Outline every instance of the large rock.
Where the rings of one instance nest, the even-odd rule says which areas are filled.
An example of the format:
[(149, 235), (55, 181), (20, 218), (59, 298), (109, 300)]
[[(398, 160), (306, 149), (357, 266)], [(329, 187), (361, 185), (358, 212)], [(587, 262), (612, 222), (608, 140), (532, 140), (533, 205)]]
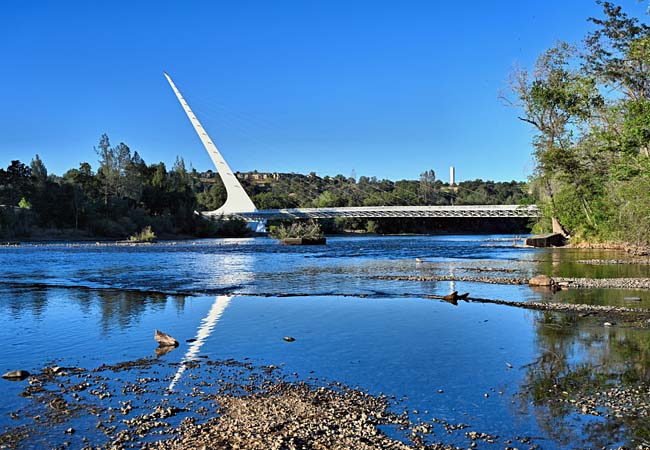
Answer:
[(27, 371), (23, 370), (14, 370), (16, 371), (11, 371), (4, 374), (1, 376), (5, 379), (13, 381), (18, 381), (23, 380), (29, 376), (31, 374)]
[(161, 346), (178, 347), (179, 343), (176, 339), (169, 335), (156, 329), (155, 332), (155, 336), (154, 334), (155, 339), (159, 344)]
[(528, 237), (525, 241), (525, 246), (536, 247), (556, 247), (565, 245), (566, 239), (562, 234), (558, 233), (550, 233), (548, 234), (535, 235)]
[(544, 275), (539, 275), (532, 278), (528, 282), (530, 286), (535, 286), (550, 287), (554, 285), (554, 281), (551, 277)]

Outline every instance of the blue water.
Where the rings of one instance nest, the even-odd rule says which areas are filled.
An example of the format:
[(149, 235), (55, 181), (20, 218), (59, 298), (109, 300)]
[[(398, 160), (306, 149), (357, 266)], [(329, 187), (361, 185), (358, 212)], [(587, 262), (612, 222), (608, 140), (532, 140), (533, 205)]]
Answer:
[[(620, 374), (625, 358), (620, 349), (607, 344), (606, 333), (615, 333), (629, 341), (646, 341), (650, 336), (643, 330), (606, 329), (588, 318), (571, 324), (570, 331), (557, 332), (540, 313), (496, 305), (465, 303), (455, 306), (422, 296), (468, 290), (473, 297), (513, 300), (537, 300), (548, 297), (523, 286), (454, 281), (436, 282), (388, 281), (371, 278), (380, 275), (523, 277), (546, 271), (558, 258), (556, 251), (512, 248), (509, 242), (483, 236), (451, 236), (443, 237), (332, 237), (324, 247), (284, 247), (269, 239), (211, 240), (168, 243), (146, 246), (88, 245), (37, 245), (0, 249), (0, 338), (3, 343), (0, 370), (22, 369), (37, 372), (49, 363), (87, 368), (150, 356), (154, 353), (153, 329), (159, 328), (179, 339), (182, 347), (162, 357), (167, 362), (180, 362), (190, 344), (214, 304), (227, 298), (223, 313), (199, 349), (199, 355), (277, 366), (300, 379), (319, 378), (405, 399), (400, 407), (419, 411), (411, 416), (427, 420), (435, 418), (471, 425), (472, 429), (505, 437), (530, 436), (544, 448), (590, 447), (590, 437), (584, 428), (595, 419), (574, 414), (558, 418), (528, 395), (532, 372), (530, 365), (546, 352), (563, 350), (569, 365), (590, 364), (603, 373)], [(28, 401), (17, 396), (25, 385), (0, 380), (0, 428), (17, 424), (7, 416)], [(559, 420), (571, 430), (571, 439), (560, 437), (548, 423)], [(463, 432), (440, 438), (447, 442), (468, 445)], [(567, 263), (595, 256), (594, 252), (571, 253)], [(613, 444), (628, 442), (617, 431), (606, 441)], [(488, 267), (508, 271), (477, 273), (471, 269)], [(283, 336), (295, 336), (296, 342), (286, 343)]]

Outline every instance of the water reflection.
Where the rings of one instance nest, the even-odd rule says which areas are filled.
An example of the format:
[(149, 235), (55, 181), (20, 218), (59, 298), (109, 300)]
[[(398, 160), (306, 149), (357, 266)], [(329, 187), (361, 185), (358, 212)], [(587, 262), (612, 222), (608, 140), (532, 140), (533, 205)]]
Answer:
[[(634, 446), (646, 443), (650, 433), (650, 421), (646, 415), (636, 416), (637, 407), (643, 409), (642, 405), (635, 404), (636, 398), (623, 394), (616, 396), (620, 391), (640, 389), (645, 392), (650, 381), (650, 333), (646, 330), (630, 328), (604, 327), (597, 319), (581, 317), (577, 315), (548, 312), (534, 313), (533, 321), (536, 334), (535, 342), (540, 356), (525, 368), (525, 378), (520, 390), (521, 398), (520, 406), (525, 409), (528, 403), (532, 403), (539, 427), (562, 446), (582, 441), (587, 448), (606, 447), (620, 443)], [(619, 410), (619, 404), (628, 408), (628, 412)]]
[(117, 327), (122, 329), (131, 326), (138, 321), (139, 317), (147, 310), (157, 311), (161, 311), (165, 308), (168, 298), (166, 295), (148, 294), (143, 295), (142, 293), (133, 291), (107, 290), (96, 291), (96, 303), (99, 309), (100, 315), (100, 326), (104, 333), (110, 333)]
[[(637, 278), (645, 278), (650, 277), (650, 264), (634, 264), (634, 258), (624, 252), (586, 249), (553, 248), (546, 251), (528, 255), (530, 261), (535, 263), (538, 272), (557, 277), (600, 278), (622, 278), (626, 277)], [(613, 260), (630, 261), (632, 264), (589, 264), (584, 262), (590, 260)]]
[[(25, 285), (0, 285), (0, 316), (5, 318), (3, 339), (11, 342), (3, 356), (7, 365), (31, 369), (54, 357), (72, 361), (90, 355), (86, 366), (150, 355), (154, 344), (151, 334), (156, 326), (181, 339), (196, 338), (184, 354), (171, 353), (168, 360), (181, 362), (168, 390), (179, 390), (187, 364), (201, 353), (237, 358), (252, 355), (268, 364), (282, 361), (304, 375), (315, 369), (338, 380), (347, 376), (350, 383), (376, 384), (399, 395), (410, 388), (426, 408), (436, 406), (447, 415), (467, 402), (473, 392), (483, 399), (484, 390), (471, 373), (480, 370), (482, 377), (518, 387), (524, 416), (501, 412), (510, 406), (510, 398), (484, 413), (486, 427), (515, 427), (518, 416), (535, 423), (529, 428), (554, 440), (548, 446), (610, 447), (612, 442), (639, 443), (648, 438), (647, 417), (588, 416), (564, 398), (584, 392), (601, 392), (617, 385), (628, 387), (650, 383), (650, 336), (648, 331), (604, 326), (597, 318), (546, 312), (529, 312), (484, 304), (452, 309), (413, 297), (456, 290), (473, 292), (471, 296), (512, 300), (530, 299), (650, 307), (650, 295), (618, 290), (531, 291), (528, 287), (481, 284), (464, 281), (435, 282), (387, 281), (368, 277), (387, 274), (464, 277), (527, 277), (541, 272), (557, 276), (650, 276), (650, 266), (623, 265), (609, 266), (582, 265), (580, 259), (622, 259), (620, 255), (568, 250), (543, 250), (483, 247), (478, 238), (402, 237), (398, 238), (333, 238), (326, 249), (286, 248), (264, 239), (222, 242), (204, 242), (125, 249), (109, 247), (93, 249), (39, 248), (7, 249), (0, 269), (0, 278)], [(311, 301), (256, 297), (252, 300), (231, 302), (233, 294), (308, 293)], [(316, 294), (381, 294), (383, 299), (314, 298)], [(529, 363), (522, 371), (510, 370), (504, 375), (503, 359), (516, 363), (511, 352), (519, 355), (518, 365)], [(296, 345), (285, 345), (278, 337), (293, 327), (292, 335), (301, 336)], [(485, 332), (491, 329), (504, 342), (490, 348)], [(76, 288), (26, 287), (35, 282), (53, 283)], [(635, 304), (626, 303), (623, 297), (636, 295), (643, 299)], [(466, 363), (459, 363), (459, 357), (475, 353)], [(460, 374), (470, 373), (465, 385)], [(445, 396), (435, 393), (443, 385)], [(418, 263), (414, 257), (427, 256)]]
[(214, 328), (231, 301), (231, 297), (227, 296), (217, 296), (213, 304), (206, 317), (202, 320), (196, 335), (195, 341), (191, 344), (182, 361), (177, 371), (168, 388), (169, 391), (173, 391), (176, 384), (177, 384), (187, 367), (187, 362), (194, 360), (197, 356), (206, 339), (210, 336)]
[[(255, 277), (255, 265), (256, 259), (250, 254), (233, 253), (225, 255), (218, 260), (205, 256), (197, 259), (197, 264), (201, 264), (218, 269), (212, 271), (212, 284), (227, 285), (244, 285), (253, 281)], [(169, 385), (168, 390), (172, 391), (186, 370), (188, 362), (196, 358), (205, 341), (211, 334), (231, 300), (231, 296), (223, 295), (216, 297), (214, 302), (207, 314), (202, 320), (196, 334), (195, 341), (191, 344), (182, 361), (177, 372)], [(209, 269), (203, 268), (204, 271)]]
[[(79, 288), (36, 285), (24, 285), (6, 284), (0, 286), (0, 313), (4, 312), (15, 320), (29, 321), (35, 323), (44, 320), (48, 310), (51, 317), (54, 313), (64, 321), (67, 313), (73, 312), (70, 308), (74, 304), (74, 310), (91, 322), (83, 324), (88, 326), (97, 323), (102, 333), (106, 335), (137, 325), (144, 314), (155, 314), (166, 309), (168, 305), (172, 305), (178, 314), (183, 313), (188, 295), (182, 294), (169, 295), (164, 293), (142, 291), (131, 289), (107, 288)], [(255, 280), (255, 270), (261, 270), (254, 254), (229, 253), (217, 255), (198, 254), (193, 264), (196, 271), (212, 274), (209, 282), (212, 286), (219, 287), (250, 284)], [(176, 282), (183, 284), (182, 280)], [(133, 278), (138, 278), (136, 273)]]

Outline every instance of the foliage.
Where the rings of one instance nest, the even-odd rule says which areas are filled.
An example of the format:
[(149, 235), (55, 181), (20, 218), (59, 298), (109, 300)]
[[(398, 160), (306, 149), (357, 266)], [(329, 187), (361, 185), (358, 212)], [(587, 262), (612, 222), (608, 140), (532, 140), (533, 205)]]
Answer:
[(317, 222), (311, 221), (306, 222), (294, 222), (289, 225), (281, 224), (275, 227), (271, 231), (270, 236), (279, 240), (290, 238), (316, 239), (320, 239), (324, 237), (324, 235), (320, 226)]
[[(253, 183), (246, 180), (242, 181), (243, 186), (259, 209), (371, 206), (403, 205), (412, 206), (420, 205), (483, 204), (518, 204), (527, 201), (526, 184), (518, 181), (500, 182), (477, 180), (462, 181), (452, 189), (449, 184), (436, 179), (432, 170), (422, 174), (419, 180), (404, 180), (394, 181), (362, 176), (357, 180), (340, 175), (320, 177), (315, 174), (283, 174), (279, 179), (266, 183)], [(225, 192), (219, 180), (204, 188), (203, 192), (198, 194), (199, 207), (206, 210), (215, 209), (225, 201)]]
[[(133, 152), (124, 142), (112, 147), (109, 137), (103, 134), (95, 148), (99, 164), (96, 171), (87, 161), (59, 176), (50, 174), (38, 154), (28, 166), (19, 161), (12, 161), (7, 169), (0, 169), (0, 205), (11, 207), (31, 205), (30, 214), (19, 220), (8, 219), (2, 224), (5, 235), (25, 236), (34, 230), (68, 230), (73, 233), (125, 239), (147, 226), (159, 236), (233, 237), (250, 235), (251, 231), (242, 220), (207, 220), (195, 211), (216, 210), (226, 201), (226, 191), (220, 177), (204, 177), (195, 170), (186, 168), (184, 161), (179, 157), (169, 171), (164, 163), (146, 164), (137, 151)], [(453, 187), (435, 178), (435, 172), (429, 170), (422, 173), (419, 179), (394, 181), (361, 176), (358, 180), (341, 175), (320, 177), (315, 174), (282, 174), (268, 182), (255, 183), (243, 178), (242, 184), (259, 209), (353, 206), (398, 205), (500, 204), (526, 202), (525, 184), (519, 182), (463, 181)], [(382, 232), (381, 223), (347, 218), (321, 222), (321, 226), (328, 232), (339, 232), (349, 229)], [(391, 224), (389, 232), (399, 232), (402, 226), (411, 227), (401, 222)]]
[(156, 241), (156, 234), (152, 231), (151, 226), (145, 226), (140, 232), (130, 236), (129, 239), (130, 242), (143, 243), (150, 243)]
[(648, 199), (648, 192), (650, 192), (650, 177), (646, 176), (644, 177), (636, 177), (635, 179), (618, 183), (613, 186), (611, 195), (615, 204), (618, 206), (615, 219), (617, 225), (616, 232), (618, 240), (624, 240), (636, 245), (647, 245), (650, 241), (650, 202)]
[(515, 99), (509, 103), (520, 108), (523, 114), (520, 119), (532, 125), (536, 132), (533, 142), (538, 167), (530, 182), (537, 203), (542, 206), (544, 217), (537, 229), (546, 228), (551, 216), (557, 218), (574, 239), (593, 241), (623, 241), (643, 245), (650, 244), (648, 205), (643, 189), (648, 187), (650, 131), (650, 27), (637, 19), (628, 17), (620, 7), (608, 2), (601, 2), (604, 17), (588, 19), (597, 26), (585, 39), (583, 48), (579, 49), (562, 42), (539, 56), (533, 72), (518, 68), (511, 78), (511, 86)]
[(369, 233), (377, 233), (378, 227), (376, 222), (372, 220), (368, 220), (366, 226), (366, 232)]
[(203, 218), (196, 234), (200, 237), (220, 237), (224, 238), (245, 237), (249, 237), (253, 235), (253, 231), (249, 228), (247, 223), (243, 220), (238, 218), (225, 218)]
[(18, 207), (22, 209), (31, 209), (31, 204), (23, 197), (18, 204)]

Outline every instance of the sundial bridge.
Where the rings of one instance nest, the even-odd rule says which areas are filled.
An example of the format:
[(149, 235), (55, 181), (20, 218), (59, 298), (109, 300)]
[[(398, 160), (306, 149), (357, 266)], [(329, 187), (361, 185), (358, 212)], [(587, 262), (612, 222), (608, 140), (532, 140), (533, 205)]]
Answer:
[(420, 206), (383, 206), (281, 209), (261, 210), (257, 209), (221, 153), (211, 139), (168, 74), (164, 73), (166, 78), (210, 157), (216, 167), (225, 187), (227, 195), (226, 202), (217, 210), (201, 213), (210, 217), (238, 217), (252, 223), (264, 224), (267, 220), (278, 219), (326, 219), (343, 217), (348, 218), (506, 218), (532, 218), (540, 215), (537, 205), (472, 205)]

